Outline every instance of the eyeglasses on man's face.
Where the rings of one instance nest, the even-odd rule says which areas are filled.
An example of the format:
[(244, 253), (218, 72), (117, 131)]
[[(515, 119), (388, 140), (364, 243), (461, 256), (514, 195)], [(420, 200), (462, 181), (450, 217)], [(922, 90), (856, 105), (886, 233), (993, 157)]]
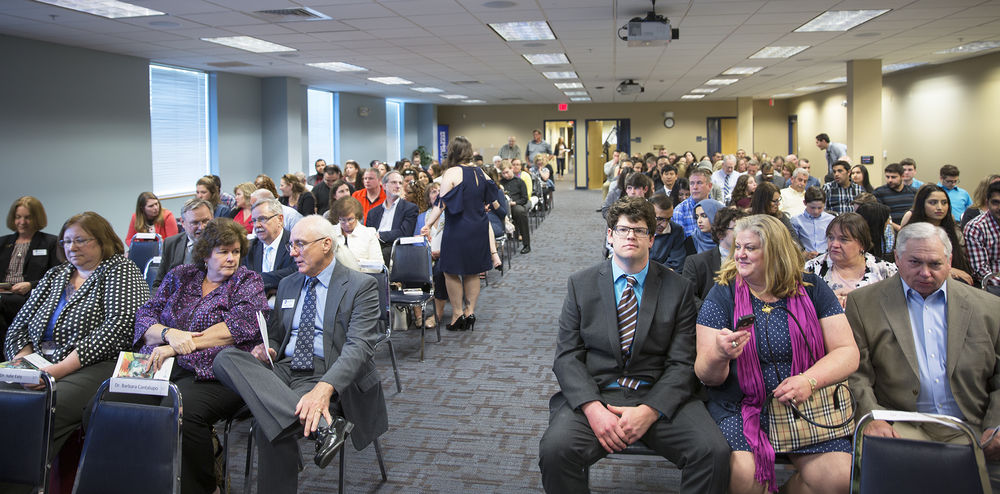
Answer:
[(649, 229), (641, 227), (631, 227), (619, 225), (613, 228), (612, 231), (613, 235), (618, 238), (626, 238), (630, 232), (637, 238), (647, 238), (649, 235)]
[(310, 241), (304, 241), (300, 240), (290, 241), (286, 244), (289, 252), (299, 251), (301, 252), (305, 247), (318, 241), (323, 240), (323, 237)]

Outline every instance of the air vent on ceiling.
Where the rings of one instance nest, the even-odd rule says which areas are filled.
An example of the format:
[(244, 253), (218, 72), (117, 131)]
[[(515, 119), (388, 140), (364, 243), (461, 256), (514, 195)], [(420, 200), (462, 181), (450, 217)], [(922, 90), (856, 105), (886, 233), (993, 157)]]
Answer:
[(505, 98), (500, 98), (501, 101), (524, 101), (524, 99), (519, 97), (509, 97)]
[(252, 65), (247, 63), (236, 61), (229, 61), (225, 62), (210, 62), (206, 64), (213, 67), (221, 68), (225, 68), (248, 67)]
[(332, 18), (313, 9), (305, 7), (298, 8), (278, 9), (256, 11), (252, 13), (257, 17), (270, 22), (290, 22), (301, 21), (328, 20)]
[(459, 85), (471, 85), (482, 84), (482, 82), (477, 80), (470, 80), (466, 81), (453, 81), (452, 84)]

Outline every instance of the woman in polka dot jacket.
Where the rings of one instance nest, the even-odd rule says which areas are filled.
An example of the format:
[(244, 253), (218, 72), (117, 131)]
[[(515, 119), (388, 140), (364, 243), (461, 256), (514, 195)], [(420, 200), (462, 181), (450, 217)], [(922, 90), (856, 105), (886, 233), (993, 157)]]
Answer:
[(54, 364), (44, 368), (58, 383), (58, 398), (55, 409), (53, 446), (49, 454), (56, 455), (68, 437), (81, 423), (84, 410), (101, 383), (111, 375), (119, 352), (130, 349), (136, 312), (149, 298), (149, 288), (135, 264), (123, 256), (124, 245), (105, 218), (93, 212), (85, 212), (72, 217), (65, 222), (59, 236), (59, 242), (68, 261), (46, 272), (10, 326), (5, 344), (5, 357), (10, 360), (37, 351)]

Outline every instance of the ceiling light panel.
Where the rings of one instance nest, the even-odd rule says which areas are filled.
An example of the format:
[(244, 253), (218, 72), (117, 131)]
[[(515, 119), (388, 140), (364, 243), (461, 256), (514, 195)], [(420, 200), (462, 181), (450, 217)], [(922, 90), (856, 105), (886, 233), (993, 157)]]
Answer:
[(583, 89), (583, 84), (579, 82), (573, 82), (571, 83), (554, 83), (555, 87), (559, 89)]
[(371, 77), (367, 79), (379, 83), (389, 85), (403, 85), (412, 84), (413, 82), (408, 80), (393, 76), (386, 77)]
[(95, 15), (111, 19), (136, 17), (166, 15), (163, 12), (134, 5), (124, 2), (113, 0), (37, 0), (39, 2)]
[(443, 98), (450, 99), (465, 99), (468, 97), (464, 95), (451, 94), (447, 94), (449, 95), (442, 95)]
[(717, 88), (698, 88), (691, 90), (691, 93), (702, 94), (709, 94), (717, 91), (719, 89)]
[(573, 97), (569, 99), (571, 100), (569, 101), (578, 102), (587, 102), (592, 101), (590, 97)]
[(489, 26), (500, 36), (506, 41), (521, 41), (552, 40), (557, 39), (546, 21), (529, 21), (524, 22), (490, 23)]
[(586, 96), (588, 95), (587, 91), (567, 91), (563, 93), (567, 96)]
[(733, 78), (719, 78), (717, 79), (713, 79), (706, 81), (706, 85), (718, 86), (725, 85), (730, 85), (735, 83), (739, 81), (739, 79)]
[(462, 101), (463, 103), (478, 104), (486, 103), (486, 101), (485, 100), (477, 99), (467, 99)]
[(231, 37), (201, 38), (201, 40), (226, 46), (256, 53), (262, 53), (283, 52), (296, 51), (296, 49), (248, 36), (235, 36)]
[(806, 92), (810, 92), (824, 90), (830, 87), (826, 85), (811, 85), (813, 86), (808, 86), (796, 88), (796, 91)]
[(412, 90), (423, 93), (440, 93), (444, 92), (443, 90), (438, 88), (432, 87), (415, 87), (410, 89), (412, 89)]
[(972, 53), (983, 51), (1000, 47), (1000, 41), (981, 41), (970, 43), (944, 50), (933, 52), (936, 54), (949, 54)]
[(549, 53), (545, 54), (523, 54), (522, 56), (530, 63), (534, 65), (544, 65), (548, 64), (552, 65), (557, 64), (569, 64), (570, 62), (564, 53)]
[(705, 98), (703, 94), (688, 94), (681, 96), (682, 101), (683, 100), (693, 100)]
[(724, 75), (750, 75), (763, 70), (764, 67), (734, 67), (729, 69), (722, 73)]
[(925, 62), (912, 62), (910, 63), (901, 63), (886, 65), (882, 66), (882, 73), (884, 74), (894, 72), (911, 68), (924, 65), (927, 63)]
[(843, 76), (823, 81), (826, 84), (842, 84), (847, 82), (847, 78)]
[(322, 62), (318, 63), (309, 63), (305, 65), (317, 68), (338, 72), (354, 72), (367, 71), (368, 69), (363, 67), (341, 62)]
[(574, 79), (579, 78), (575, 71), (566, 71), (560, 72), (556, 71), (554, 72), (543, 72), (544, 76), (549, 79)]
[(828, 11), (823, 13), (813, 19), (800, 27), (794, 30), (796, 32), (838, 32), (847, 31), (857, 26), (888, 12), (889, 9), (881, 10)]
[(760, 58), (768, 59), (775, 58), (788, 58), (809, 48), (808, 44), (803, 46), (769, 46), (762, 49), (750, 56), (751, 59)]
[(792, 93), (779, 93), (781, 94), (776, 94), (771, 97), (773, 98), (787, 98), (797, 96), (796, 94)]

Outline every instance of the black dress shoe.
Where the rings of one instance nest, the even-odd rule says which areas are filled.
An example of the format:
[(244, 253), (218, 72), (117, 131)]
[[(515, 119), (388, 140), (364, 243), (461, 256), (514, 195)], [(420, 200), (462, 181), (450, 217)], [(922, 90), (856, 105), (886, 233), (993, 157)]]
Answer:
[(317, 466), (324, 468), (329, 465), (338, 450), (342, 447), (348, 434), (353, 430), (354, 424), (339, 416), (334, 419), (332, 426), (326, 427), (319, 427), (316, 432), (316, 454), (314, 460)]
[(462, 315), (453, 323), (446, 325), (446, 331), (465, 331), (466, 319), (464, 315)]
[(521, 254), (526, 254), (531, 252), (531, 250), (530, 246), (524, 246), (520, 251)]

